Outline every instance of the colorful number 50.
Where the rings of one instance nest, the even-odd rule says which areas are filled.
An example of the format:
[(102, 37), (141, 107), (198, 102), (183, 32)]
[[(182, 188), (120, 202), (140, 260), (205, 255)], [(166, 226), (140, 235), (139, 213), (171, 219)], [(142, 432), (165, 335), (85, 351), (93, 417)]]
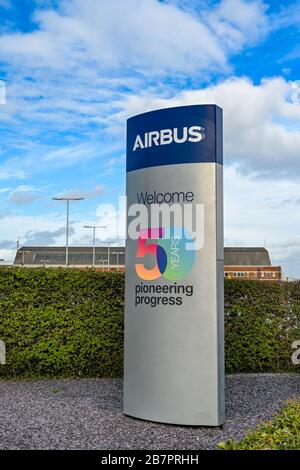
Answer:
[(164, 238), (165, 232), (165, 228), (156, 228), (141, 230), (139, 238), (137, 242), (137, 258), (140, 258), (144, 261), (135, 265), (137, 275), (144, 280), (151, 281), (157, 279), (162, 276), (169, 280), (179, 280), (185, 278), (189, 273), (193, 266), (195, 258), (195, 249), (186, 250), (186, 242), (192, 243), (185, 235), (181, 236), (181, 228), (172, 227), (169, 231), (169, 236)]

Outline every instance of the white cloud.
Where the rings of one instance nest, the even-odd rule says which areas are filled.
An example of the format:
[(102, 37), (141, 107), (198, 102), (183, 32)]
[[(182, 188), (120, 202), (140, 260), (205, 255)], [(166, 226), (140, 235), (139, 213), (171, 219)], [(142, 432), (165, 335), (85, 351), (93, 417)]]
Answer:
[(10, 211), (9, 210), (5, 208), (3, 210), (1, 207), (0, 212), (0, 219), (2, 219), (9, 216), (10, 215)]
[[(16, 250), (17, 240), (19, 238), (21, 247), (25, 243), (28, 238), (28, 232), (35, 233), (42, 231), (43, 232), (54, 232), (60, 229), (65, 221), (64, 214), (52, 214), (54, 213), (43, 216), (24, 215), (12, 214), (7, 214), (3, 217), (1, 227), (1, 239), (5, 241), (5, 246), (0, 247), (0, 258), (4, 258), (6, 262), (14, 260)], [(56, 242), (59, 243), (64, 244), (64, 237), (62, 233), (61, 236), (56, 238)]]
[(55, 170), (59, 170), (79, 164), (83, 162), (87, 163), (93, 160), (108, 157), (121, 147), (119, 143), (100, 147), (98, 142), (90, 142), (71, 145), (58, 145), (57, 143), (54, 147), (38, 144), (34, 145), (25, 152), (26, 155), (11, 157), (4, 161), (0, 166), (0, 180), (13, 179), (24, 179), (30, 175), (34, 175), (40, 172), (45, 171), (49, 173)]
[[(54, 245), (57, 239), (61, 239), (62, 236), (65, 236), (66, 230), (65, 226), (60, 227), (54, 230), (30, 230), (24, 235), (25, 240), (24, 245), (27, 246), (45, 246)], [(69, 235), (71, 236), (76, 232), (72, 226), (69, 229)]]
[(103, 68), (116, 68), (123, 67), (137, 71), (161, 74), (171, 70), (180, 73), (193, 73), (209, 69), (223, 70), (226, 65), (228, 55), (239, 50), (246, 44), (262, 36), (262, 32), (267, 30), (267, 17), (262, 3), (258, 1), (224, 0), (215, 7), (208, 9), (201, 4), (201, 9), (196, 16), (194, 11), (184, 11), (179, 6), (154, 0), (137, 0), (98, 2), (91, 0), (70, 0), (61, 2), (61, 7), (58, 11), (41, 9), (36, 11), (35, 18), (39, 28), (29, 33), (17, 33), (5, 34), (0, 37), (0, 52), (5, 60), (16, 60), (24, 68), (24, 58), (28, 68), (42, 67), (61, 69), (67, 67), (89, 66), (89, 61), (95, 61)]
[(272, 23), (272, 28), (275, 29), (286, 28), (292, 26), (295, 28), (299, 28), (300, 24), (300, 5), (298, 1), (294, 1), (289, 4), (283, 5), (278, 13), (272, 15), (271, 19)]
[(300, 213), (296, 203), (299, 198), (299, 183), (295, 181), (288, 184), (284, 181), (276, 180), (258, 180), (248, 175), (242, 174), (234, 168), (225, 168), (224, 177), (224, 200), (225, 246), (263, 246), (265, 240), (266, 247), (270, 253), (272, 264), (277, 265), (282, 265), (286, 274), (294, 276), (299, 275), (299, 265), (300, 239)]
[[(13, 32), (0, 35), (0, 57), (7, 75), (7, 102), (0, 113), (0, 120), (4, 127), (14, 130), (14, 135), (10, 132), (3, 132), (2, 145), (7, 149), (8, 157), (0, 166), (0, 179), (18, 178), (22, 179), (45, 168), (63, 168), (99, 156), (99, 147), (109, 153), (114, 151), (114, 143), (106, 140), (120, 130), (119, 113), (124, 97), (143, 89), (148, 91), (150, 100), (153, 88), (162, 96), (170, 96), (174, 90), (174, 85), (165, 83), (171, 74), (173, 81), (188, 79), (202, 80), (218, 69), (223, 74), (230, 69), (230, 56), (261, 37), (262, 24), (266, 26), (267, 19), (262, 2), (234, 0), (234, 5), (225, 0), (214, 6), (192, 1), (188, 10), (181, 7), (180, 3), (164, 3), (157, 0), (137, 0), (98, 2), (91, 0), (61, 1), (59, 10), (42, 8), (35, 11), (36, 30), (27, 33)], [(68, 137), (55, 148), (51, 143), (62, 134), (75, 137)], [(124, 120), (121, 131), (118, 136), (119, 148), (124, 145)], [(237, 17), (235, 21), (229, 14), (233, 5)]]
[(102, 185), (97, 185), (93, 188), (89, 189), (74, 189), (68, 190), (59, 195), (65, 197), (74, 197), (78, 198), (91, 199), (98, 198), (103, 194), (104, 188)]
[(41, 198), (41, 194), (34, 189), (25, 185), (24, 186), (20, 186), (10, 192), (8, 199), (9, 202), (16, 205), (26, 205), (31, 203)]
[(298, 178), (300, 167), (299, 153), (300, 143), (300, 103), (290, 101), (293, 90), (291, 83), (282, 78), (274, 78), (262, 81), (259, 85), (254, 85), (248, 78), (231, 78), (217, 85), (202, 89), (180, 92), (171, 98), (165, 99), (146, 93), (127, 97), (123, 102), (123, 111), (112, 117), (112, 126), (117, 127), (117, 121), (122, 122), (129, 116), (153, 109), (192, 104), (201, 104), (216, 103), (224, 109), (224, 146), (225, 162), (238, 165), (243, 171), (256, 172), (258, 177), (263, 176), (274, 178)]
[(265, 37), (269, 30), (270, 25), (266, 13), (267, 7), (265, 3), (258, 1), (228, 0), (222, 0), (217, 6), (209, 15), (209, 21), (212, 28), (220, 38), (221, 36), (225, 44), (231, 50), (239, 50), (246, 43), (252, 44)]
[(18, 165), (14, 166), (17, 159), (13, 158), (11, 158), (0, 165), (0, 180), (3, 179), (18, 178), (20, 179), (24, 178), (26, 173), (21, 169), (17, 167)]
[(16, 251), (14, 249), (4, 248), (2, 249), (0, 249), (0, 257), (1, 261), (3, 258), (4, 262), (3, 264), (12, 264), (15, 256)]
[(14, 242), (10, 240), (1, 240), (0, 243), (0, 249), (13, 249), (14, 245), (15, 247), (15, 242)]

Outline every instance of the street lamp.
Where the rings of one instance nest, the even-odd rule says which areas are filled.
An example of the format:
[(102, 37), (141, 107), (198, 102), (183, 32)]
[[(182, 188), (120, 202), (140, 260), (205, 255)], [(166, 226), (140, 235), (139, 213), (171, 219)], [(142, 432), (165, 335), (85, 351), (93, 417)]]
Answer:
[(111, 270), (110, 269), (110, 243), (112, 242), (108, 241), (107, 242), (108, 247), (107, 256), (107, 271)]
[(115, 243), (114, 242), (113, 240), (109, 241), (106, 242), (108, 247), (107, 254), (107, 271), (110, 271), (110, 247), (111, 243)]
[(104, 271), (104, 264), (108, 262), (107, 261), (106, 259), (98, 259), (98, 261), (101, 265), (102, 263), (102, 271)]
[(119, 255), (121, 255), (124, 253), (120, 251), (116, 252), (111, 253), (117, 255), (117, 272), (119, 269)]
[(29, 253), (31, 252), (27, 250), (23, 250), (21, 251), (22, 253), (22, 264), (24, 267), (25, 263), (25, 254)]
[(107, 254), (107, 269), (109, 272), (110, 268), (110, 245), (118, 241), (120, 239), (112, 239), (106, 242), (108, 247)]
[(93, 231), (93, 255), (92, 266), (95, 267), (95, 252), (96, 234), (96, 229), (99, 228), (105, 229), (108, 227), (104, 226), (88, 225), (85, 225), (84, 228), (91, 228)]
[(56, 201), (66, 201), (67, 203), (67, 211), (66, 230), (66, 266), (68, 266), (69, 262), (69, 205), (70, 201), (77, 201), (85, 199), (82, 197), (53, 197), (52, 199)]

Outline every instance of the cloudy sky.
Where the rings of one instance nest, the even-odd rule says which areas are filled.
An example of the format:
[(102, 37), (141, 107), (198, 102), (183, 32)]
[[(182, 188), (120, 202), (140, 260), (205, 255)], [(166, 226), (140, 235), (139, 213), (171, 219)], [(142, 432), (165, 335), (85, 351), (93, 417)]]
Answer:
[[(287, 275), (300, 277), (300, 69), (300, 2), (285, 0), (161, 0), (0, 0), (0, 79), (6, 84), (6, 103), (0, 98), (0, 258), (13, 259), (17, 236), (22, 244), (64, 245), (64, 208), (62, 203), (52, 201), (51, 197), (60, 194), (74, 194), (86, 197), (84, 201), (73, 204), (71, 208), (71, 244), (76, 245), (91, 243), (90, 234), (82, 225), (89, 223), (102, 223), (100, 205), (107, 203), (117, 204), (118, 196), (124, 194), (125, 178), (125, 119), (131, 115), (160, 107), (185, 104), (216, 103), (224, 109), (225, 191), (225, 245), (230, 246), (266, 246), (270, 251), (273, 264), (281, 264)], [(98, 242), (115, 236), (112, 229), (98, 234)]]

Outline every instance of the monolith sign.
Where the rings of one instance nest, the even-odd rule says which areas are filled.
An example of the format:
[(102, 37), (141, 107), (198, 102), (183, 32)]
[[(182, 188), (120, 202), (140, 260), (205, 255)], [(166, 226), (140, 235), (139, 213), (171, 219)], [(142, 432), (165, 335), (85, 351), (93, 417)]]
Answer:
[(224, 352), (223, 299), (223, 192), (222, 111), (217, 105), (194, 105), (157, 110), (129, 118), (127, 125), (127, 182), (128, 230), (126, 246), (125, 333), (124, 393), (124, 413), (142, 419), (186, 425), (221, 425), (224, 421)]

